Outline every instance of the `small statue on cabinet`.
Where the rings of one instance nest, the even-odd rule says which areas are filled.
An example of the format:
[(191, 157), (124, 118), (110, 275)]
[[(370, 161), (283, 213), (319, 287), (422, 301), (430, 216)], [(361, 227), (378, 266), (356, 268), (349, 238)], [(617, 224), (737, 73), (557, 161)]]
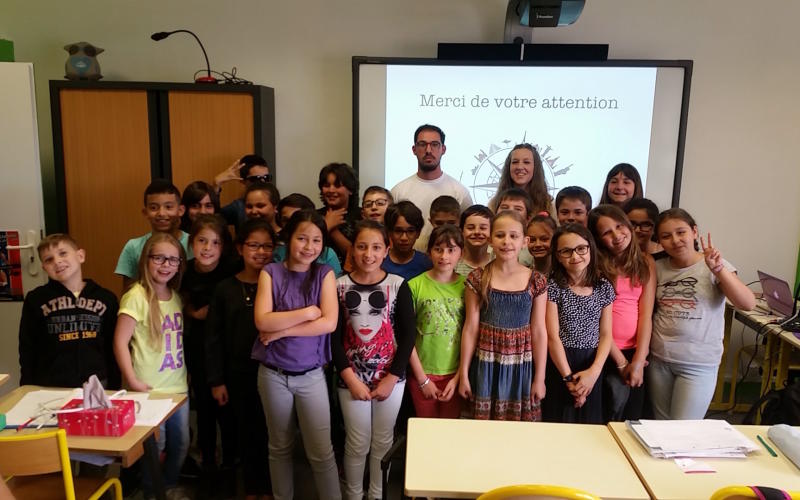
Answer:
[(99, 65), (96, 56), (105, 50), (95, 46), (87, 42), (79, 42), (66, 45), (64, 48), (70, 55), (66, 62), (65, 66), (66, 78), (70, 80), (98, 80), (102, 78)]

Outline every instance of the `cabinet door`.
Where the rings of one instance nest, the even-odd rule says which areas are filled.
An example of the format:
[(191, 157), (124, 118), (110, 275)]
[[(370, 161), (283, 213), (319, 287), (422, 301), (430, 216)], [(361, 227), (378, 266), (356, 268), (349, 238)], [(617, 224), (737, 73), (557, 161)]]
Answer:
[[(173, 183), (182, 191), (191, 181), (202, 180), (211, 183), (216, 175), (238, 158), (255, 150), (254, 135), (254, 104), (252, 95), (243, 93), (188, 91), (168, 91), (169, 119), (169, 143)], [(234, 183), (227, 183), (221, 194), (221, 203), (224, 205), (243, 195), (243, 187)]]
[(126, 241), (149, 231), (149, 226), (142, 214), (144, 190), (151, 180), (151, 166), (147, 92), (142, 90), (59, 89), (61, 138), (63, 153), (64, 181), (68, 228), (71, 235), (86, 249), (87, 257), (83, 269), (84, 276), (117, 293), (121, 292), (121, 278), (114, 275), (117, 259)]

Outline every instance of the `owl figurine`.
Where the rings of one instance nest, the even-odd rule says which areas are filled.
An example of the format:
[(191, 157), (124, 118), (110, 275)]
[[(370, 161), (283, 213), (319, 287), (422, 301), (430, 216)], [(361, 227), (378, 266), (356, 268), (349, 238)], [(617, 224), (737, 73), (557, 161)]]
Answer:
[(64, 49), (70, 54), (65, 64), (66, 79), (73, 80), (98, 80), (102, 78), (99, 65), (96, 56), (105, 50), (95, 46), (87, 42), (79, 42), (66, 45)]

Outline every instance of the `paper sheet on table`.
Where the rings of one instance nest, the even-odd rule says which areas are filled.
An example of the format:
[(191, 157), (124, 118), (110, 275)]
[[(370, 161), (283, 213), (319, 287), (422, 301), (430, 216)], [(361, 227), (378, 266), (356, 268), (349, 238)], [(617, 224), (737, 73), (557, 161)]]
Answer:
[(140, 426), (155, 426), (160, 424), (164, 418), (176, 404), (170, 399), (142, 399), (135, 417), (135, 425)]
[(759, 448), (750, 440), (724, 420), (710, 420), (657, 421), (649, 420), (629, 421), (628, 425), (638, 439), (652, 456), (660, 458), (689, 457), (709, 457), (743, 458), (750, 452), (755, 451)]
[[(12, 428), (20, 426), (24, 424), (32, 417), (45, 413), (49, 410), (58, 410), (72, 398), (82, 398), (82, 390), (64, 389), (66, 390), (42, 390), (32, 391), (24, 395), (16, 405), (7, 413), (6, 418), (8, 427)], [(55, 417), (49, 418), (44, 416), (28, 424), (29, 427), (36, 427), (43, 423), (47, 426), (53, 426), (57, 425), (57, 420)]]

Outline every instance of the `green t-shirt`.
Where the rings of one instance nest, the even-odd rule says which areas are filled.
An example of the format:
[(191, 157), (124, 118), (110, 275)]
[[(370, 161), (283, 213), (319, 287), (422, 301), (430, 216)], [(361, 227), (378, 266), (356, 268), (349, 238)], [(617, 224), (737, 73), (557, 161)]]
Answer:
[(126, 314), (137, 321), (130, 344), (133, 368), (138, 379), (152, 387), (153, 392), (172, 393), (184, 393), (188, 391), (183, 345), (183, 316), (180, 296), (174, 291), (168, 301), (158, 301), (162, 317), (160, 349), (154, 349), (149, 339), (149, 307), (144, 288), (137, 282), (129, 291), (124, 294), (120, 302), (119, 314)]
[(428, 375), (447, 375), (455, 373), (459, 367), (461, 334), (465, 312), (464, 297), (465, 279), (461, 276), (454, 282), (446, 284), (440, 283), (430, 278), (426, 271), (407, 282), (412, 294), (416, 315), (417, 336), (415, 345), (424, 370)]

